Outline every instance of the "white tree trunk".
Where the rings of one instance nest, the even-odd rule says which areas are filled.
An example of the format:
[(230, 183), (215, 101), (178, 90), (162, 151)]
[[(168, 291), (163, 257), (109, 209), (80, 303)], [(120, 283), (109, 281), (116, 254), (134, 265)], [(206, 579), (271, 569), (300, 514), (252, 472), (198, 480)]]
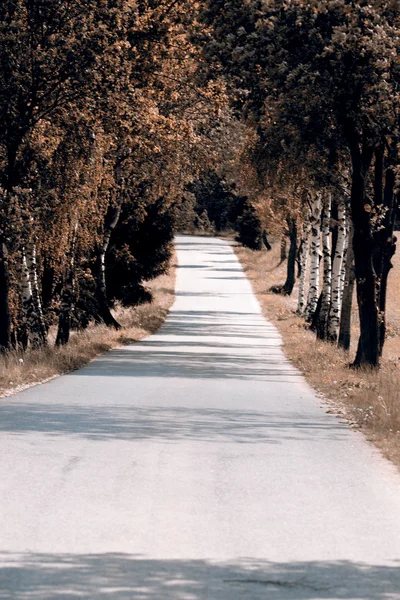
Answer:
[(310, 223), (311, 229), (310, 252), (310, 279), (306, 310), (305, 311), (305, 315), (307, 322), (311, 321), (317, 307), (319, 291), (319, 274), (320, 258), (321, 230), (320, 226), (321, 214), (321, 195), (318, 193), (311, 198)]
[(345, 213), (345, 235), (343, 251), (343, 257), (340, 278), (340, 305), (342, 304), (344, 288), (345, 285), (347, 268), (346, 266), (349, 249), (349, 221), (350, 217), (347, 210)]
[(326, 339), (327, 333), (328, 318), (331, 304), (332, 266), (331, 235), (330, 236), (331, 217), (332, 195), (329, 191), (325, 196), (322, 232), (323, 272), (322, 294), (321, 299), (320, 310), (318, 316), (316, 326), (318, 339)]
[(332, 270), (332, 293), (331, 306), (329, 315), (328, 332), (328, 337), (331, 341), (336, 342), (338, 338), (339, 332), (343, 287), (346, 270), (345, 257), (347, 246), (347, 224), (345, 202), (341, 201), (338, 207), (338, 234), (336, 247)]
[(26, 256), (25, 250), (23, 247), (22, 252), (22, 265), (20, 286), (23, 309), (26, 325), (27, 323), (27, 313), (31, 310), (31, 306), (33, 302), (32, 294), (32, 290)]
[(299, 284), (298, 301), (297, 313), (301, 316), (304, 312), (306, 304), (306, 287), (307, 269), (309, 260), (309, 239), (311, 228), (310, 220), (310, 216), (308, 215), (305, 222), (303, 226), (303, 231), (302, 250), (300, 263), (301, 267), (301, 272)]
[(41, 302), (37, 270), (36, 247), (35, 242), (30, 242), (26, 248), (26, 263), (28, 270), (32, 294), (32, 298), (34, 310), (34, 323), (31, 324), (36, 329), (36, 334), (39, 338), (39, 344), (46, 344), (46, 337), (47, 333), (45, 323)]
[(338, 345), (347, 351), (350, 347), (351, 333), (352, 307), (355, 277), (353, 244), (353, 229), (351, 219), (349, 215), (347, 215), (348, 220), (347, 235), (347, 250), (345, 264), (345, 280), (342, 293), (340, 325), (338, 341)]
[(22, 247), (22, 263), (20, 287), (21, 291), (23, 315), (23, 320), (26, 331), (27, 338), (33, 348), (41, 347), (45, 342), (34, 300), (32, 286), (32, 282), (30, 276), (30, 260), (28, 263), (26, 249)]

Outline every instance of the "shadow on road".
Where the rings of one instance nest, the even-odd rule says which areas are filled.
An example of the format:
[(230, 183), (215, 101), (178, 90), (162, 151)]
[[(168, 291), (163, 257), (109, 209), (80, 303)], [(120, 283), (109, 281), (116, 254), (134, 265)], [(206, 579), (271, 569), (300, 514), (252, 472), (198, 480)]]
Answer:
[(170, 442), (185, 440), (196, 442), (216, 442), (250, 444), (283, 444), (289, 440), (297, 439), (317, 441), (339, 439), (347, 430), (334, 420), (328, 423), (323, 417), (302, 419), (296, 414), (273, 415), (263, 411), (224, 410), (201, 408), (190, 408), (137, 407), (129, 405), (119, 405), (93, 406), (58, 404), (17, 404), (3, 407), (0, 412), (0, 431), (17, 434), (32, 432), (48, 434), (52, 436), (69, 435), (100, 441), (113, 439), (135, 441), (148, 440)]
[(217, 563), (204, 560), (148, 560), (126, 554), (28, 554), (21, 555), (0, 555), (4, 567), (0, 569), (0, 600), (45, 600), (81, 598), (127, 600), (324, 600), (386, 600), (399, 598), (400, 582), (400, 565), (387, 566), (369, 565), (346, 561), (331, 561), (297, 562), (281, 564), (243, 560), (239, 564)]

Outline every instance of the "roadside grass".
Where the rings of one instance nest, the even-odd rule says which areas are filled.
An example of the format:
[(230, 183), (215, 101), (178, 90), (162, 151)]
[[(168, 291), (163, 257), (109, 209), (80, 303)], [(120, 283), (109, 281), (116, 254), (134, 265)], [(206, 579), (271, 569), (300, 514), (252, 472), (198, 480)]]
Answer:
[(388, 338), (385, 345), (381, 369), (377, 372), (365, 369), (353, 370), (348, 367), (355, 355), (359, 331), (356, 299), (353, 304), (352, 345), (349, 353), (345, 352), (332, 344), (316, 340), (315, 334), (309, 330), (303, 319), (296, 314), (297, 294), (297, 283), (291, 297), (280, 296), (269, 291), (271, 286), (284, 283), (287, 263), (280, 264), (279, 251), (279, 244), (274, 244), (271, 251), (255, 252), (236, 245), (235, 250), (259, 300), (264, 314), (278, 329), (282, 335), (285, 351), (288, 357), (303, 374), (312, 387), (320, 393), (326, 402), (328, 412), (332, 412), (355, 428), (362, 431), (370, 441), (374, 442), (396, 465), (400, 467), (400, 310), (398, 303), (400, 291), (400, 255), (394, 257), (394, 268), (390, 275), (388, 289)]
[(175, 257), (173, 257), (169, 272), (146, 284), (153, 295), (153, 302), (136, 307), (127, 309), (120, 307), (113, 312), (122, 326), (121, 330), (117, 331), (102, 325), (93, 325), (80, 332), (73, 332), (69, 342), (65, 347), (55, 348), (53, 343), (54, 333), (50, 332), (49, 346), (39, 350), (17, 351), (11, 351), (0, 356), (0, 398), (9, 395), (50, 379), (58, 375), (75, 370), (86, 364), (98, 355), (118, 346), (138, 341), (157, 331), (164, 321), (175, 298), (175, 278), (176, 274)]

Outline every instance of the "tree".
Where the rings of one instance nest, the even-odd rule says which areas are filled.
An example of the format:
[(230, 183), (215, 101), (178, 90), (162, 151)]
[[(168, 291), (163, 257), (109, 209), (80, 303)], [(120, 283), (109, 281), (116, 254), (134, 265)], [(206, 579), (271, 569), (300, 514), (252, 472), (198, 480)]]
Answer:
[[(354, 228), (355, 268), (361, 331), (355, 365), (378, 366), (384, 338), (384, 311), (387, 277), (395, 244), (391, 225), (396, 202), (393, 192), (393, 170), (397, 164), (398, 85), (399, 67), (398, 52), (399, 12), (395, 3), (373, 3), (338, 0), (327, 3), (315, 0), (305, 3), (298, 0), (283, 2), (221, 2), (208, 3), (205, 18), (213, 24), (214, 32), (206, 51), (217, 57), (221, 68), (239, 90), (239, 98), (246, 94), (245, 115), (263, 129), (259, 135), (261, 144), (268, 145), (264, 124), (275, 124), (291, 133), (290, 151), (294, 151), (294, 162), (298, 161), (299, 150), (304, 156), (312, 152), (326, 170), (331, 173), (333, 166), (339, 175), (351, 164), (351, 211)], [(235, 13), (230, 21), (225, 18), (227, 7)], [(371, 169), (375, 170), (375, 184), (371, 193)], [(283, 131), (281, 137), (282, 145), (288, 140)], [(387, 192), (382, 195), (382, 179)]]
[(244, 205), (242, 215), (237, 222), (237, 233), (238, 231), (237, 240), (243, 245), (254, 250), (261, 250), (263, 242), (262, 237), (263, 231), (260, 219), (257, 214), (255, 207), (247, 200)]

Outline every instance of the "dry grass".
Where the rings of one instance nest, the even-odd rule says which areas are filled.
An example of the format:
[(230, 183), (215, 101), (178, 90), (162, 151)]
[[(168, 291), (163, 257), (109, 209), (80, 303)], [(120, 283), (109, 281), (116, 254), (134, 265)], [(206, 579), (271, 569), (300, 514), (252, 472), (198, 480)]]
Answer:
[(348, 367), (354, 355), (358, 334), (358, 324), (357, 311), (355, 305), (352, 333), (353, 338), (351, 351), (347, 353), (328, 343), (317, 341), (314, 334), (306, 327), (304, 320), (295, 314), (297, 293), (296, 287), (291, 297), (278, 296), (268, 291), (270, 286), (284, 283), (286, 264), (279, 265), (279, 247), (274, 245), (272, 252), (256, 252), (240, 247), (236, 247), (236, 252), (252, 284), (266, 317), (276, 325), (282, 335), (286, 354), (303, 373), (312, 387), (321, 393), (328, 403), (327, 410), (350, 422), (351, 426), (362, 430), (368, 439), (372, 441), (394, 462), (400, 467), (400, 371), (399, 367), (400, 347), (400, 308), (397, 302), (400, 291), (400, 255), (395, 257), (393, 270), (390, 277), (388, 295), (388, 339), (385, 347), (381, 370), (377, 373), (370, 370), (353, 370)]
[(86, 364), (96, 356), (120, 345), (138, 341), (155, 332), (163, 323), (174, 300), (175, 294), (175, 264), (172, 265), (168, 274), (160, 276), (146, 285), (152, 291), (154, 299), (152, 303), (139, 306), (132, 309), (120, 309), (116, 311), (116, 317), (123, 327), (119, 332), (104, 326), (91, 326), (87, 330), (73, 334), (68, 345), (58, 349), (51, 346), (43, 349), (24, 352), (12, 351), (0, 357), (0, 396), (8, 395), (67, 372), (72, 371)]

